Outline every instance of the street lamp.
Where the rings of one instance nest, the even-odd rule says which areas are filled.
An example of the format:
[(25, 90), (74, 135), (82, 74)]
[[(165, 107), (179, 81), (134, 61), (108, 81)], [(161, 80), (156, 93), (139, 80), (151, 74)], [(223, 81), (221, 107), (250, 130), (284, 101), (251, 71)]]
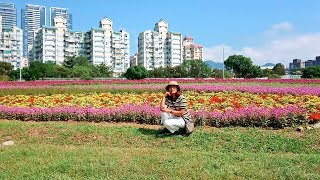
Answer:
[(223, 46), (222, 51), (223, 51), (222, 55), (223, 69), (223, 79), (225, 79), (225, 75), (224, 70), (225, 69), (224, 66), (224, 45), (226, 44), (223, 44)]
[(19, 80), (22, 81), (22, 56), (20, 59), (19, 72)]

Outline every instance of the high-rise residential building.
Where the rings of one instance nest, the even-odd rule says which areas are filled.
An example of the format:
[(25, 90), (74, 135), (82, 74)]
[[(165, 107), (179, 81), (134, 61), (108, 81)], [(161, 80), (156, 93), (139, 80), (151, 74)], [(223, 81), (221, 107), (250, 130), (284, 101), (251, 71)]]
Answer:
[(302, 59), (293, 59), (293, 62), (289, 64), (289, 68), (290, 70), (302, 68), (305, 68), (305, 63), (300, 60)]
[(100, 28), (91, 28), (91, 30), (85, 33), (67, 29), (68, 24), (66, 19), (60, 16), (55, 18), (54, 19), (54, 26), (44, 26), (35, 33), (34, 38), (33, 55), (32, 59), (37, 60), (41, 60), (42, 62), (53, 61), (57, 64), (61, 64), (67, 56), (76, 56), (83, 55), (87, 57), (92, 64), (96, 65), (104, 63), (106, 65), (112, 68), (114, 76), (119, 76), (128, 69), (130, 65), (129, 42), (129, 34), (123, 30), (115, 33), (112, 28), (112, 22), (110, 19), (106, 18), (100, 21)]
[(314, 66), (315, 62), (314, 60), (308, 60), (304, 62), (305, 66), (305, 68), (307, 68), (313, 66)]
[(179, 65), (183, 62), (182, 51), (182, 37), (181, 33), (172, 32), (168, 30), (168, 24), (165, 20), (161, 20), (155, 24), (154, 30), (148, 30), (143, 32), (139, 34), (138, 41), (138, 64), (144, 66), (147, 70), (151, 70), (155, 68), (164, 67), (173, 67)]
[(50, 10), (50, 18), (49, 16), (50, 22), (50, 26), (53, 26), (54, 24), (54, 18), (57, 17), (64, 17), (67, 21), (68, 24), (67, 25), (68, 29), (72, 29), (72, 15), (67, 8), (51, 7)]
[(202, 60), (203, 58), (203, 49), (202, 45), (198, 44), (195, 44), (193, 38), (189, 36), (186, 36), (183, 40), (183, 59), (186, 60)]
[(11, 3), (8, 3), (0, 2), (0, 16), (2, 16), (2, 27), (5, 28), (12, 28), (16, 26), (17, 26), (17, 11), (15, 5)]
[(320, 56), (316, 56), (315, 60), (313, 65), (316, 66), (320, 66)]
[(23, 30), (23, 42), (24, 40), (23, 47), (23, 55), (25, 56), (32, 55), (32, 52), (29, 51), (32, 50), (32, 49), (34, 37), (33, 38), (34, 32), (35, 31), (42, 27), (40, 26), (46, 25), (46, 9), (44, 6), (34, 5), (27, 4), (25, 9), (22, 9), (21, 14), (21, 26)]
[[(23, 36), (23, 31), (15, 26), (14, 26), (10, 28), (6, 27), (7, 28), (0, 28), (0, 61), (8, 62), (12, 64), (14, 68), (15, 69), (19, 68), (22, 63), (23, 58), (22, 60)], [(2, 24), (2, 16), (0, 16), (0, 24)]]
[(32, 51), (33, 53), (33, 60), (39, 60), (43, 62), (51, 61), (57, 64), (62, 64), (66, 57), (73, 56), (85, 55), (84, 40), (84, 33), (70, 30), (67, 29), (68, 24), (66, 19), (62, 17), (58, 16), (59, 17), (54, 18), (53, 26), (44, 26), (34, 33), (34, 43)]
[(92, 28), (88, 33), (87, 31), (85, 39), (86, 47), (86, 51), (91, 62), (95, 65), (104, 63), (106, 65), (112, 68), (114, 76), (119, 76), (129, 68), (130, 64), (130, 52), (129, 33), (123, 30), (121, 30), (118, 32), (113, 31), (113, 26), (112, 28), (113, 23), (110, 19), (105, 18), (100, 21), (100, 28)]
[(131, 57), (130, 58), (130, 67), (133, 66), (137, 66), (138, 64), (138, 53), (136, 53)]

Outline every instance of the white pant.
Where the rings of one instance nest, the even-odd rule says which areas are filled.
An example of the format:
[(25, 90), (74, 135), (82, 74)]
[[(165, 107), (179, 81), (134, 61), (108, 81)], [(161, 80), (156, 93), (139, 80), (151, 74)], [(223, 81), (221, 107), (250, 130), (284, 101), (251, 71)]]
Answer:
[(161, 112), (161, 125), (165, 126), (171, 133), (173, 133), (181, 128), (185, 128), (185, 122), (182, 117), (179, 117), (169, 113), (163, 112)]

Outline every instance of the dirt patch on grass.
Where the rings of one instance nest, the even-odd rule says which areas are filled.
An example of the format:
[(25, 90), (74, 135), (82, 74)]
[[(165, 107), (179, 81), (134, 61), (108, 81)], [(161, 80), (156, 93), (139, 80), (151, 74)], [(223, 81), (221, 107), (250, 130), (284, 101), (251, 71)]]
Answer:
[(282, 136), (283, 135), (289, 138), (296, 139), (301, 139), (306, 138), (306, 134), (305, 133), (307, 132), (298, 132), (293, 130), (292, 132), (282, 132)]
[(38, 138), (55, 138), (58, 136), (54, 133), (50, 133), (49, 130), (51, 130), (47, 127), (32, 127), (34, 128), (30, 129), (28, 133), (29, 137)]
[(29, 136), (32, 137), (44, 137), (48, 135), (48, 129), (46, 128), (42, 128), (36, 127), (38, 128), (32, 128), (29, 132)]

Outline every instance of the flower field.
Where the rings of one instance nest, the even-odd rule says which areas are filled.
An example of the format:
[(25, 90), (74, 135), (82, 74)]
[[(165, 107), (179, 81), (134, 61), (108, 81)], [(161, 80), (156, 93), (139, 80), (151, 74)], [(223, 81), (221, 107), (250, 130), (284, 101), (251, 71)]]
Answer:
[[(125, 80), (121, 81), (118, 80), (113, 83), (104, 81), (75, 81), (55, 82), (39, 81), (37, 85), (33, 85), (27, 82), (25, 84), (21, 83), (0, 84), (2, 95), (0, 95), (0, 119), (12, 119), (42, 121), (64, 121), (69, 120), (102, 122), (100, 121), (117, 122), (133, 122), (153, 124), (159, 123), (160, 115), (160, 111), (158, 106), (163, 95), (165, 84), (168, 80), (151, 80), (136, 84), (138, 81), (129, 81)], [(251, 126), (274, 127), (279, 128), (309, 122), (315, 122), (320, 120), (320, 86), (315, 86), (282, 87), (264, 86), (264, 83), (271, 83), (268, 81), (254, 85), (241, 85), (244, 80), (235, 81), (233, 85), (217, 85), (214, 81), (197, 83), (195, 80), (181, 80), (180, 83), (184, 94), (189, 102), (189, 108), (193, 117), (198, 125), (207, 125), (219, 127), (224, 126)], [(294, 84), (292, 81), (283, 81), (283, 83)], [(296, 84), (302, 84), (303, 80), (298, 80)], [(319, 82), (315, 80), (311, 83), (316, 84)], [(77, 84), (77, 86), (65, 86)], [(219, 79), (219, 83), (224, 82)]]

